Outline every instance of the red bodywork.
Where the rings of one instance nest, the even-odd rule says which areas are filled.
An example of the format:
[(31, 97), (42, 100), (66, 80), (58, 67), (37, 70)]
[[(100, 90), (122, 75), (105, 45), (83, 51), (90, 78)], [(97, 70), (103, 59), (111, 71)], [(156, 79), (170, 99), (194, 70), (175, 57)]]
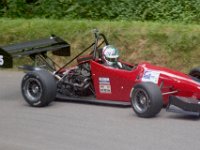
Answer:
[(153, 82), (157, 84), (161, 89), (163, 96), (163, 102), (166, 106), (169, 100), (169, 95), (182, 96), (187, 97), (191, 97), (196, 99), (200, 99), (200, 83), (192, 79), (190, 76), (183, 73), (166, 68), (162, 67), (155, 66), (145, 62), (137, 65), (133, 67), (131, 71), (109, 67), (102, 64), (97, 61), (91, 60), (88, 62), (90, 63), (93, 83), (95, 88), (96, 98), (102, 100), (109, 100), (125, 102), (130, 102), (130, 95), (133, 88), (136, 83), (145, 82)]

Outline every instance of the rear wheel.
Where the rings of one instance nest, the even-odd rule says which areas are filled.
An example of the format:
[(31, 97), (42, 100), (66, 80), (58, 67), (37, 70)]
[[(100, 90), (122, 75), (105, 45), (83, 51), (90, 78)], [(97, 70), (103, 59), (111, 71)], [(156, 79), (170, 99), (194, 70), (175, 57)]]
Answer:
[(54, 100), (56, 95), (56, 82), (53, 76), (48, 71), (42, 70), (37, 71), (29, 72), (23, 77), (21, 87), (22, 94), (24, 98), (27, 102), (29, 104), (32, 106), (37, 107), (41, 107), (46, 106)]
[(134, 89), (131, 96), (131, 104), (134, 111), (139, 117), (148, 118), (156, 116), (161, 110), (163, 105), (162, 96), (161, 92), (157, 85), (153, 83), (149, 82), (142, 82), (144, 83), (140, 83), (134, 86)]

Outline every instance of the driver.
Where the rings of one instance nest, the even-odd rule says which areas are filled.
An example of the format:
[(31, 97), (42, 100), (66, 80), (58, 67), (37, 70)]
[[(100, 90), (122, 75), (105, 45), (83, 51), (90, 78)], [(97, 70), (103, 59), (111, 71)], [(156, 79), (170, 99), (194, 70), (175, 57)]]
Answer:
[(118, 48), (117, 50), (114, 46), (110, 45), (106, 45), (108, 46), (103, 47), (102, 54), (102, 58), (104, 62), (105, 65), (108, 66), (115, 68), (117, 68), (122, 69), (122, 65), (121, 62), (118, 61), (119, 55), (119, 53)]

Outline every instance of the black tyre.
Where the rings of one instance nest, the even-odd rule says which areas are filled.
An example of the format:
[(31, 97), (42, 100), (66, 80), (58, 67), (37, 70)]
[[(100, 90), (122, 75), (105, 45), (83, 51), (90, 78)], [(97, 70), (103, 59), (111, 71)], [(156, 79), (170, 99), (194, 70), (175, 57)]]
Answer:
[(189, 73), (189, 75), (196, 78), (200, 80), (200, 67), (196, 67), (196, 68), (191, 69)]
[(142, 83), (136, 84), (134, 87), (134, 89), (131, 96), (131, 105), (134, 111), (139, 117), (148, 118), (156, 116), (161, 110), (163, 105), (162, 96), (161, 92), (157, 85), (153, 83), (149, 82), (144, 82)]
[(37, 107), (42, 107), (46, 106), (54, 100), (56, 95), (56, 82), (54, 77), (48, 71), (42, 70), (37, 71), (29, 72), (23, 77), (21, 87), (22, 94), (24, 98), (27, 102), (29, 104), (32, 106)]

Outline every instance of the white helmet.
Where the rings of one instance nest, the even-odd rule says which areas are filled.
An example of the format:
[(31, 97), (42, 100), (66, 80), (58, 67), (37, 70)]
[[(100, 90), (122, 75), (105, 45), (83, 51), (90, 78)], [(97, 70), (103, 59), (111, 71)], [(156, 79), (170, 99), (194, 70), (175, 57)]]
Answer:
[(106, 45), (108, 46), (103, 47), (102, 53), (102, 57), (105, 62), (106, 63), (108, 64), (106, 65), (112, 65), (117, 63), (118, 61), (119, 56), (119, 52), (118, 49), (117, 49), (111, 45)]

